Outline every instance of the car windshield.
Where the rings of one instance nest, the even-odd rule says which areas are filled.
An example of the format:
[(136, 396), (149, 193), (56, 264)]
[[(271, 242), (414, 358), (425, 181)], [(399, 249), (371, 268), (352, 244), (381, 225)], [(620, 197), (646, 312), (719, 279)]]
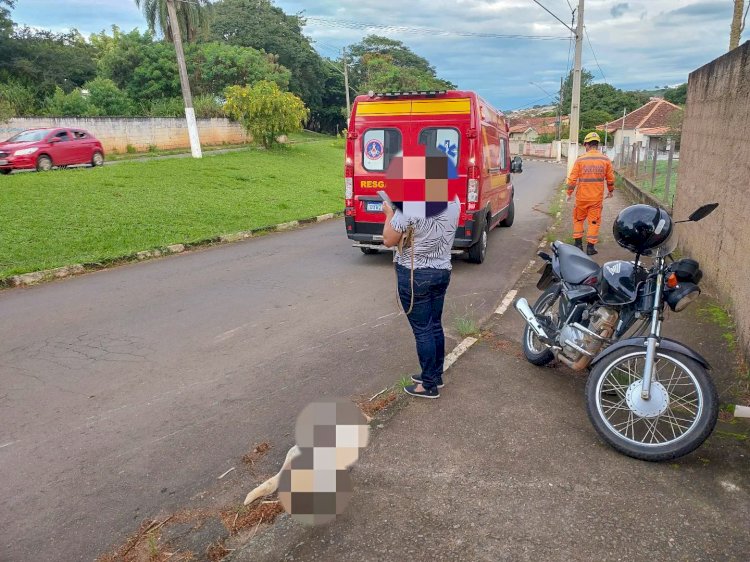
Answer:
[(31, 130), (29, 131), (25, 131), (14, 136), (9, 139), (5, 142), (37, 142), (42, 140), (49, 134), (50, 130)]

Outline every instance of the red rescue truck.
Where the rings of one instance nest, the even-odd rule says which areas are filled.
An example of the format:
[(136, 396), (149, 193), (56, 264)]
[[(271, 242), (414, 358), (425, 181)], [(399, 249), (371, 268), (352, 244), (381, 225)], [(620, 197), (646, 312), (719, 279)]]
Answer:
[(383, 222), (382, 201), (376, 191), (386, 190), (394, 201), (398, 201), (388, 188), (394, 176), (388, 165), (392, 159), (407, 160), (403, 157), (438, 150), (450, 159), (449, 201), (459, 195), (461, 210), (453, 253), (467, 252), (470, 261), (481, 264), (485, 259), (489, 231), (497, 226), (510, 227), (514, 220), (514, 190), (510, 174), (523, 171), (520, 156), (511, 160), (509, 146), (509, 126), (504, 116), (475, 93), (468, 91), (429, 91), (374, 94), (357, 96), (354, 103), (347, 136), (345, 166), (345, 221), (348, 238), (366, 254), (375, 253), (382, 248)]

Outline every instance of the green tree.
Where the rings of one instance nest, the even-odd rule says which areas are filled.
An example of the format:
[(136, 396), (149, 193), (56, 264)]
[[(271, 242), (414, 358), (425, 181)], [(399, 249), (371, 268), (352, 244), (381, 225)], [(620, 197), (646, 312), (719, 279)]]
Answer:
[(255, 49), (212, 42), (191, 46), (187, 53), (188, 67), (196, 94), (217, 94), (222, 92), (230, 85), (253, 84), (262, 80), (275, 82), (282, 89), (287, 90), (291, 77), (290, 71), (279, 63), (277, 55), (268, 55)]
[(94, 49), (77, 30), (58, 34), (47, 31), (41, 31), (26, 27), (16, 29), (6, 44), (7, 48), (0, 57), (0, 81), (13, 80), (33, 88), (40, 100), (52, 95), (56, 87), (62, 88), (65, 92), (69, 92), (96, 76), (96, 67), (93, 57)]
[(323, 68), (324, 62), (320, 55), (314, 50), (309, 39), (301, 32), (306, 20), (300, 15), (287, 15), (269, 0), (221, 0), (211, 6), (211, 28), (210, 37), (215, 41), (252, 48), (271, 54), (278, 55), (278, 64), (290, 70), (289, 90), (301, 98), (310, 109), (313, 120), (320, 121), (320, 113), (327, 110), (323, 102), (324, 95)]
[(58, 86), (53, 95), (48, 99), (44, 110), (44, 114), (50, 116), (62, 116), (77, 117), (89, 115), (92, 109), (87, 98), (82, 94), (81, 90), (77, 89), (67, 94)]
[(89, 91), (89, 101), (91, 108), (90, 112), (105, 116), (128, 116), (133, 114), (134, 110), (134, 105), (126, 93), (119, 89), (115, 83), (111, 80), (106, 78), (97, 78), (84, 84), (84, 89)]
[[(193, 42), (206, 35), (208, 28), (208, 15), (207, 10), (208, 0), (196, 0), (184, 1), (178, 0), (174, 2), (180, 30), (184, 41)], [(170, 43), (173, 39), (167, 8), (167, 0), (135, 0), (136, 5), (142, 10), (151, 32), (156, 32), (157, 28)]]
[(14, 8), (15, 4), (15, 0), (0, 0), (0, 39), (9, 37), (12, 32), (13, 27), (13, 23), (10, 17), (10, 9)]
[(674, 88), (669, 88), (664, 94), (664, 99), (672, 103), (679, 105), (685, 105), (687, 96), (687, 85), (689, 84), (685, 83)]
[(278, 136), (300, 130), (309, 116), (309, 112), (301, 99), (289, 92), (282, 92), (276, 83), (262, 80), (253, 86), (232, 86), (227, 89), (226, 94), (225, 112), (232, 118), (241, 122), (256, 141), (260, 141), (264, 147), (268, 148), (277, 142)]
[(0, 83), (0, 99), (4, 100), (11, 108), (14, 116), (30, 116), (35, 114), (37, 107), (36, 93), (33, 89), (14, 80), (11, 80), (5, 83)]
[[(572, 69), (565, 79), (562, 89), (563, 94), (562, 101), (562, 110), (563, 114), (567, 114), (570, 111), (572, 103), (572, 94), (574, 73)], [(581, 70), (581, 89), (582, 101), (583, 99), (583, 93), (587, 87), (593, 83), (594, 77), (593, 73), (584, 68)]]
[(434, 67), (424, 58), (413, 52), (402, 42), (375, 35), (369, 35), (361, 42), (347, 48), (352, 64), (352, 85), (360, 91), (384, 91), (454, 89), (455, 85), (437, 77)]
[(674, 140), (677, 147), (680, 144), (684, 118), (684, 109), (680, 109), (672, 112), (668, 118), (668, 131), (667, 135)]
[(6, 100), (0, 97), (0, 124), (8, 122), (11, 118), (15, 117), (14, 109), (10, 103)]
[[(434, 67), (423, 57), (415, 53), (408, 47), (403, 42), (371, 34), (358, 44), (350, 46), (348, 50), (352, 58), (353, 82), (363, 91), (367, 91), (376, 86), (381, 86), (373, 89), (390, 89), (397, 90), (401, 88), (407, 89), (411, 87), (406, 82), (418, 84), (412, 87), (423, 89), (453, 89), (456, 85), (438, 78)], [(394, 82), (388, 87), (389, 78)], [(413, 75), (410, 81), (409, 74)]]
[(613, 115), (605, 111), (597, 109), (591, 109), (580, 114), (580, 125), (581, 129), (596, 130), (597, 125), (603, 125), (614, 120)]
[[(161, 41), (155, 41), (150, 33), (142, 34), (136, 30), (125, 33), (114, 27), (112, 37), (104, 33), (92, 36), (91, 41), (96, 45), (100, 77), (109, 78), (132, 99), (140, 104), (150, 104), (156, 99), (171, 99), (180, 95), (180, 86), (175, 53), (171, 46)], [(195, 95), (221, 95), (227, 86), (241, 84), (253, 84), (261, 80), (273, 81), (285, 89), (290, 80), (290, 72), (272, 56), (252, 48), (228, 45), (215, 42), (188, 44), (185, 49), (189, 78)]]

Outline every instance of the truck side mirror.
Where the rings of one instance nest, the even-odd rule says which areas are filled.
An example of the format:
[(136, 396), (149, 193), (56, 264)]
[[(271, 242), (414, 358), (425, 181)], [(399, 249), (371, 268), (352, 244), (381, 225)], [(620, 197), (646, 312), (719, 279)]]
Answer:
[(522, 173), (523, 171), (523, 162), (521, 157), (519, 156), (515, 156), (512, 161), (511, 164), (511, 173)]

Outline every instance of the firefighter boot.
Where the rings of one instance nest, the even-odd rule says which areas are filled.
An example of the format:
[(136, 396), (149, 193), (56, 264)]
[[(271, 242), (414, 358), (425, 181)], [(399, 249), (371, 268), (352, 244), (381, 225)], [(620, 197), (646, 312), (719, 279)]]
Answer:
[(586, 253), (587, 255), (592, 256), (598, 254), (598, 252), (596, 249), (595, 244), (589, 243), (587, 244)]
[(582, 241), (581, 237), (576, 239), (574, 239), (574, 244), (579, 250), (583, 250)]

